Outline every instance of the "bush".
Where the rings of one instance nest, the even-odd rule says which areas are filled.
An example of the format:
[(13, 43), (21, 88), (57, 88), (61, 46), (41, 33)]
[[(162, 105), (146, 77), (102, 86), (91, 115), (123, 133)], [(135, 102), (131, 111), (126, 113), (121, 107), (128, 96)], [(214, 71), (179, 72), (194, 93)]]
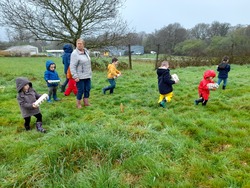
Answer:
[[(166, 60), (170, 62), (170, 68), (174, 69), (177, 68), (193, 66), (207, 66), (218, 65), (221, 61), (222, 57), (182, 57), (168, 56), (159, 60), (157, 64), (159, 67), (163, 60)], [(239, 64), (237, 65), (249, 64), (250, 62), (250, 58), (247, 56), (231, 56), (230, 59), (229, 63), (232, 64)]]
[(10, 52), (6, 51), (0, 51), (0, 57), (10, 57), (11, 56)]
[[(93, 57), (91, 61), (92, 65), (92, 69), (95, 70), (102, 71), (107, 70), (108, 65), (111, 61), (111, 58), (110, 60), (108, 59), (103, 59), (97, 58), (99, 59), (94, 58)], [(128, 63), (124, 62), (125, 61), (120, 61), (119, 64), (118, 70), (124, 70), (129, 68)]]

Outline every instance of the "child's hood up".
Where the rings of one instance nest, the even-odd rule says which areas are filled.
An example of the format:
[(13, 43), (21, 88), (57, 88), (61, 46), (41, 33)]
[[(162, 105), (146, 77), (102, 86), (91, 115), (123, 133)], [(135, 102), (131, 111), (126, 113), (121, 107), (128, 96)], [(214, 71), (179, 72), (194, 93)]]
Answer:
[(159, 67), (157, 70), (157, 74), (160, 76), (170, 71), (168, 70), (170, 69), (163, 67)]
[(209, 77), (214, 77), (212, 78), (216, 77), (216, 74), (214, 70), (208, 70), (206, 71), (205, 71), (203, 76), (204, 78), (205, 79)]
[(71, 44), (65, 44), (63, 47), (64, 52), (67, 53), (72, 53), (73, 49)]
[(16, 88), (17, 92), (20, 92), (25, 85), (28, 84), (29, 84), (30, 87), (32, 87), (32, 83), (26, 78), (24, 77), (20, 77), (16, 79)]
[(51, 60), (47, 60), (46, 63), (46, 68), (49, 72), (50, 70), (49, 68), (51, 64), (56, 64)]

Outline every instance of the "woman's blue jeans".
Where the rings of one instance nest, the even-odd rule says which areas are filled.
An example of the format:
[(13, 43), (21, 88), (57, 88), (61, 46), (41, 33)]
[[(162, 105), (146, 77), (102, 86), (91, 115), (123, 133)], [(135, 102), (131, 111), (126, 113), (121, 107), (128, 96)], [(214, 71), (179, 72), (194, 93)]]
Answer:
[(81, 100), (83, 95), (85, 99), (86, 98), (89, 98), (90, 94), (91, 86), (91, 79), (89, 78), (87, 79), (80, 79), (77, 83), (76, 81), (77, 90), (78, 88), (77, 96), (77, 100)]

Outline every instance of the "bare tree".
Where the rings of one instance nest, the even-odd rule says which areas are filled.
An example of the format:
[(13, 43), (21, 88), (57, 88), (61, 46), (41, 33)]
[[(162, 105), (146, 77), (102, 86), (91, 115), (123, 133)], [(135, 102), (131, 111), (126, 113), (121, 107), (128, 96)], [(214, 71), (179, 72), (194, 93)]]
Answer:
[(29, 43), (33, 41), (34, 41), (33, 35), (29, 32), (25, 30), (21, 29), (18, 29), (12, 30), (8, 28), (7, 27), (6, 31), (8, 38), (10, 42), (16, 42), (21, 44), (23, 43), (27, 43), (27, 42)]
[(151, 51), (157, 51), (157, 43), (158, 45), (156, 37), (156, 33), (151, 33), (153, 34), (148, 34), (145, 38), (143, 42), (143, 44), (145, 48), (145, 52), (149, 53)]
[(184, 28), (178, 23), (173, 23), (175, 24), (169, 24), (168, 26), (164, 27), (158, 31), (156, 32), (157, 44), (160, 44), (162, 49), (161, 50), (162, 53), (168, 54), (172, 54), (176, 45), (177, 44), (186, 40), (187, 36), (187, 30)]
[(97, 38), (97, 36), (106, 36), (101, 38), (98, 38), (99, 42), (104, 43), (111, 42), (121, 37), (121, 35), (125, 32), (127, 27), (125, 22), (122, 22), (118, 15), (119, 8), (122, 6), (123, 0), (17, 0), (1, 0), (0, 5), (0, 10), (1, 24), (14, 29), (22, 29), (34, 35), (37, 40), (50, 41), (56, 41), (70, 43), (74, 44), (78, 38)]
[(143, 40), (146, 35), (146, 34), (147, 33), (143, 32), (138, 33), (132, 32), (128, 33), (126, 36), (126, 38), (125, 38), (120, 41), (119, 40), (119, 44), (128, 45), (126, 44), (135, 45), (142, 45)]
[(227, 35), (230, 29), (230, 24), (228, 23), (220, 23), (217, 21), (216, 21), (212, 23), (209, 29), (209, 34), (211, 39), (214, 36), (222, 36), (222, 37)]
[(201, 23), (196, 25), (195, 24), (195, 28), (194, 26), (190, 31), (190, 38), (193, 39), (199, 39), (203, 40), (209, 37), (209, 24)]

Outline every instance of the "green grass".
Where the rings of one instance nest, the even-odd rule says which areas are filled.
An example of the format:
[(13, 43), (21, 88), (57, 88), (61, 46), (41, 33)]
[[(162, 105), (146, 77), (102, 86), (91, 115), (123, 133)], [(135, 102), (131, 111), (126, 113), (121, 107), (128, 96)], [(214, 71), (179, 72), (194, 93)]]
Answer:
[[(92, 87), (90, 99), (92, 106), (75, 109), (75, 97), (71, 94), (68, 98), (57, 92), (62, 101), (51, 104), (45, 103), (41, 105), (44, 127), (49, 131), (45, 134), (37, 132), (34, 126), (35, 120), (33, 116), (31, 122), (33, 130), (28, 132), (24, 131), (23, 122), (16, 99), (15, 78), (19, 76), (26, 76), (31, 80), (35, 89), (42, 94), (47, 92), (47, 88), (43, 78), (46, 58), (0, 58), (0, 160), (0, 187), (100, 187), (207, 187), (250, 187), (250, 120), (249, 116), (250, 106), (249, 65), (231, 65), (231, 69), (226, 90), (219, 89), (212, 92), (206, 107), (194, 105), (194, 99), (198, 98), (197, 87), (204, 71), (208, 69), (216, 69), (216, 67), (190, 67), (171, 70), (171, 74), (176, 73), (180, 78), (180, 83), (174, 86), (174, 96), (171, 102), (167, 104), (167, 109), (160, 108), (157, 104), (158, 99), (157, 78), (154, 69), (154, 63), (145, 63), (141, 62), (133, 63), (133, 70), (122, 70), (123, 76), (118, 78), (114, 95), (103, 95), (100, 90), (109, 83), (106, 80), (106, 72), (93, 71)], [(60, 77), (64, 80), (62, 63), (60, 58), (54, 58)], [(120, 109), (121, 102), (124, 106), (124, 113)]]

